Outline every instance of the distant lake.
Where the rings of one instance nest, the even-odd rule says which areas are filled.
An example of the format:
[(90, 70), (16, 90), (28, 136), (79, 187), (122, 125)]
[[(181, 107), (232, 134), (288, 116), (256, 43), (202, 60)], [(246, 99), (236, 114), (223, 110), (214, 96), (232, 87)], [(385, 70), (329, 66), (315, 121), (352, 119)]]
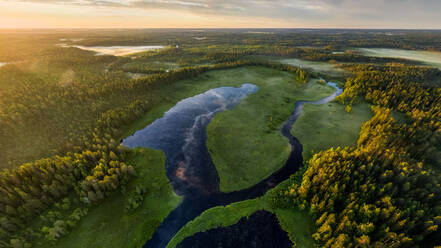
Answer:
[(422, 62), (428, 65), (441, 69), (441, 52), (421, 51), (398, 49), (374, 48), (361, 48), (356, 50), (364, 55), (376, 57), (393, 58), (400, 58), (405, 59)]
[(147, 46), (82, 46), (76, 45), (60, 44), (57, 46), (64, 47), (75, 47), (84, 50), (93, 51), (97, 53), (97, 55), (105, 55), (124, 56), (141, 52), (162, 49), (166, 47), (161, 45)]

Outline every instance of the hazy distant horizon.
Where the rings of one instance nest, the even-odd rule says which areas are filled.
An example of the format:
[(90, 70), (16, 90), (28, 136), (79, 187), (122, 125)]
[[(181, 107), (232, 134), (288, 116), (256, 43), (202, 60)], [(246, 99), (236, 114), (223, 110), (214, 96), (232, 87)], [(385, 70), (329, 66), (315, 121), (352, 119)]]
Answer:
[(300, 28), (284, 27), (269, 27), (265, 28), (251, 27), (220, 27), (214, 28), (192, 27), (151, 27), (129, 27), (125, 28), (111, 27), (65, 27), (57, 28), (59, 27), (43, 27), (39, 28), (25, 27), (20, 27), (16, 28), (12, 27), (0, 27), (0, 30), (27, 30), (31, 31), (46, 30), (185, 30), (194, 31), (219, 30), (280, 30), (315, 31), (381, 31), (440, 31), (441, 33), (441, 28), (345, 28), (341, 27), (321, 28), (299, 27)]
[(0, 0), (0, 28), (138, 28), (246, 28), (291, 28), (348, 29), (441, 29), (441, 2), (437, 0), (373, 0), (369, 1), (359, 0), (246, 0), (242, 1), (230, 0), (85, 0)]

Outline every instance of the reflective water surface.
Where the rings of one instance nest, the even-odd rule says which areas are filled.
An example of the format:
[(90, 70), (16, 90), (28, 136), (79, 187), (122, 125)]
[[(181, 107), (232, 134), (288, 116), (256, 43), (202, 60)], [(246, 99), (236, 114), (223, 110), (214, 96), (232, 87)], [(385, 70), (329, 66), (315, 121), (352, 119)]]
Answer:
[(234, 108), (240, 101), (259, 89), (256, 85), (245, 83), (240, 88), (224, 87), (213, 89), (201, 94), (182, 100), (153, 123), (123, 140), (123, 144), (132, 148), (137, 147), (145, 147), (162, 150), (166, 156), (166, 166), (167, 175), (176, 193), (183, 196), (183, 202), (163, 221), (150, 240), (143, 247), (156, 248), (165, 247), (171, 239), (184, 225), (198, 216), (204, 211), (215, 206), (226, 205), (236, 202), (254, 198), (264, 195), (267, 191), (288, 178), (302, 166), (302, 147), (298, 140), (290, 134), (292, 126), (301, 113), (304, 104), (323, 104), (332, 100), (343, 91), (334, 83), (327, 83), (337, 89), (332, 95), (317, 101), (300, 101), (295, 104), (295, 108), (292, 114), (282, 127), (281, 132), (289, 141), (293, 150), (285, 165), (278, 171), (254, 186), (244, 190), (228, 193), (219, 192), (219, 176), (206, 147), (206, 128), (210, 121), (217, 113)]

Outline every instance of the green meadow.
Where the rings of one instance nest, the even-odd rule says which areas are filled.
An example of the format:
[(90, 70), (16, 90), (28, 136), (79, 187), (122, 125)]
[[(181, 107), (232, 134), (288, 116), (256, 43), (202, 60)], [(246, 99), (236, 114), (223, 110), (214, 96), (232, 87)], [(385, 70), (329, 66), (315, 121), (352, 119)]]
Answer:
[(370, 109), (369, 104), (363, 101), (352, 106), (351, 112), (346, 112), (346, 106), (334, 101), (328, 103), (319, 105), (305, 104), (303, 108), (303, 112), (293, 126), (291, 133), (299, 140), (303, 147), (303, 157), (304, 161), (308, 161), (314, 154), (320, 151), (328, 149), (332, 147), (356, 146), (362, 123), (369, 120), (373, 115)]
[(220, 187), (223, 192), (229, 192), (251, 187), (282, 167), (289, 156), (291, 149), (287, 139), (280, 133), (280, 127), (288, 118), (294, 109), (295, 102), (302, 100), (317, 100), (332, 94), (335, 88), (322, 84), (316, 79), (304, 84), (297, 82), (291, 75), (271, 70), (264, 70), (266, 77), (257, 77), (251, 82), (259, 86), (259, 91), (243, 100), (235, 109), (218, 114), (210, 123), (207, 130), (207, 146), (220, 177)]

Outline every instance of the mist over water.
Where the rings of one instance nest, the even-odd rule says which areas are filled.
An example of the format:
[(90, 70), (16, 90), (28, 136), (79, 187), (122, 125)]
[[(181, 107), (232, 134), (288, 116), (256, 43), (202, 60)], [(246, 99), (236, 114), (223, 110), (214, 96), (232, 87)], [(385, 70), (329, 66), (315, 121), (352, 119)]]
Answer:
[(377, 57), (392, 58), (399, 58), (411, 60), (416, 61), (423, 62), (434, 67), (441, 68), (441, 52), (421, 51), (409, 50), (399, 49), (377, 48), (361, 48), (356, 50), (360, 52), (364, 55)]

